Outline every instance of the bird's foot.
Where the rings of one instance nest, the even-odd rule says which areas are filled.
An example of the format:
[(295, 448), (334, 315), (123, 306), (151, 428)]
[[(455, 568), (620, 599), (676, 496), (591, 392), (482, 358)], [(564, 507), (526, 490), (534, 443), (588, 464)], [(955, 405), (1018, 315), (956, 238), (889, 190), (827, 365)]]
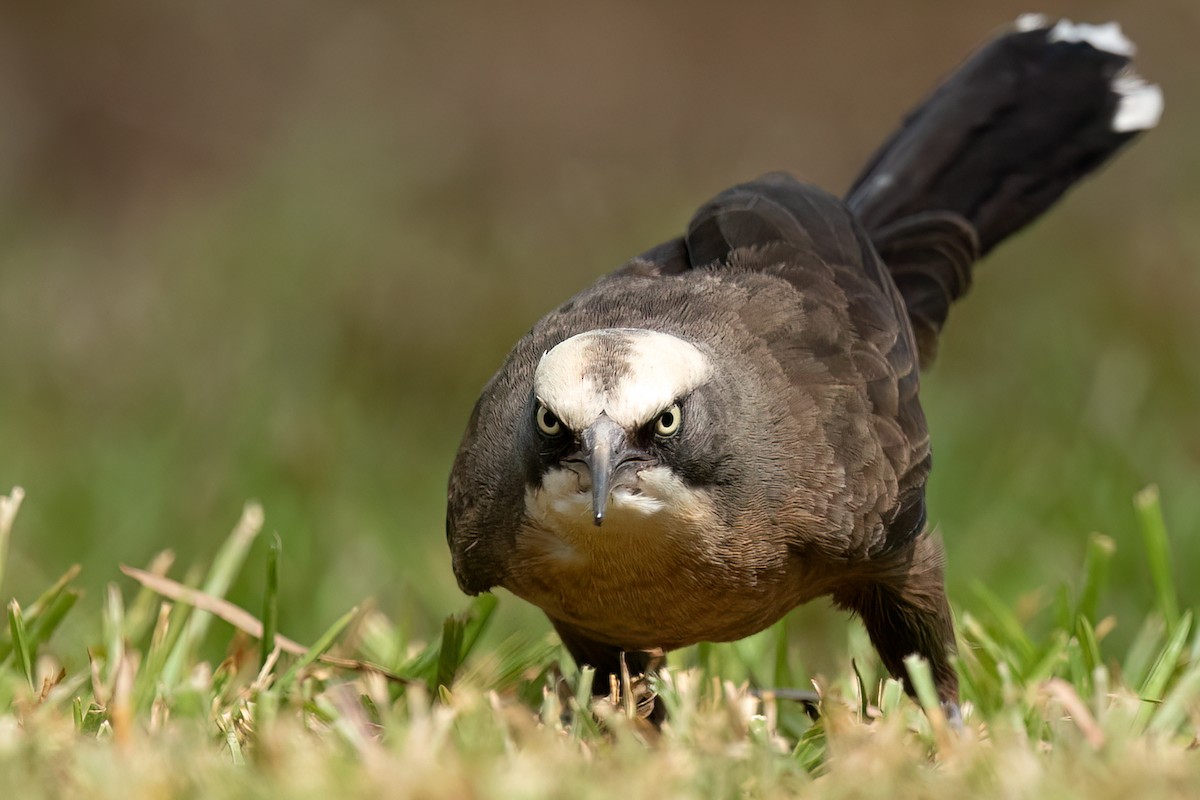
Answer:
[(964, 723), (960, 708), (957, 702), (948, 700), (941, 703), (941, 707), (946, 719), (949, 728), (957, 735), (961, 735), (964, 730)]

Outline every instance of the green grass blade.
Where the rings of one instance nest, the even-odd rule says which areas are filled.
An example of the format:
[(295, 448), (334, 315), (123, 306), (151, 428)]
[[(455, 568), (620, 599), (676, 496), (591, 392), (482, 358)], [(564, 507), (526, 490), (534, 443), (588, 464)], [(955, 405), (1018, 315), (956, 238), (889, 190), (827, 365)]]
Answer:
[(221, 730), (224, 736), (225, 743), (229, 750), (232, 762), (236, 766), (241, 767), (245, 766), (245, 760), (240, 741), (237, 735), (236, 729), (236, 725), (230, 713), (226, 712), (221, 716), (218, 726)]
[(705, 681), (709, 681), (715, 676), (719, 674), (719, 667), (717, 663), (719, 653), (719, 649), (717, 645), (710, 642), (703, 641), (698, 643), (695, 647), (696, 662), (702, 671), (703, 677)]
[(1094, 532), (1089, 540), (1084, 569), (1085, 578), (1076, 608), (1076, 617), (1081, 616), (1093, 622), (1097, 619), (1097, 613), (1100, 595), (1107, 584), (1109, 567), (1116, 549), (1115, 543), (1110, 537)]
[(452, 686), (454, 678), (462, 659), (463, 641), (465, 628), (467, 623), (466, 619), (458, 615), (453, 615), (444, 619), (439, 656), (435, 679), (430, 686), (431, 690)]
[(172, 633), (187, 617), (190, 607), (163, 602), (159, 605), (159, 611), (146, 654), (135, 679), (134, 692), (134, 707), (139, 710), (149, 708), (157, 694), (161, 673), (168, 657), (173, 639)]
[(318, 641), (303, 654), (284, 674), (279, 681), (278, 690), (280, 697), (286, 698), (288, 694), (303, 670), (310, 666), (332, 646), (357, 615), (360, 610), (356, 606), (340, 618), (322, 634)]
[(1092, 672), (1103, 663), (1094, 629), (1088, 616), (1082, 615), (1077, 619), (1076, 633), (1087, 674), (1084, 678), (1089, 680)]
[(817, 776), (823, 772), (828, 746), (826, 731), (824, 725), (813, 725), (800, 736), (792, 752), (792, 757), (804, 771)]
[(59, 596), (66, 590), (68, 585), (81, 573), (81, 565), (75, 564), (69, 568), (46, 590), (31, 604), (23, 611), (25, 623), (29, 625), (56, 601)]
[(33, 655), (31, 651), (19, 604), (14, 598), (8, 605), (9, 624), (13, 648), (18, 663), (29, 684), (30, 688), (34, 689)]
[(498, 603), (496, 596), (491, 594), (483, 594), (473, 600), (467, 613), (447, 617), (443, 623), (442, 643), (438, 653), (436, 672), (430, 686), (431, 691), (439, 687), (451, 687), (459, 669), (468, 657), (491, 620)]
[(1059, 585), (1055, 593), (1055, 599), (1053, 603), (1053, 617), (1058, 628), (1071, 629), (1077, 613), (1076, 608), (1077, 603), (1072, 600), (1070, 588), (1065, 583)]
[(904, 662), (910, 681), (919, 703), (924, 711), (934, 735), (934, 739), (940, 749), (950, 746), (950, 733), (947, 719), (938, 696), (929, 662), (918, 655), (914, 654), (905, 658)]
[(774, 662), (774, 668), (773, 687), (786, 687), (794, 685), (794, 675), (790, 661), (789, 654), (786, 618), (778, 621), (772, 628), (772, 634)]
[[(253, 541), (261, 530), (263, 522), (263, 512), (261, 506), (252, 503), (246, 506), (238, 523), (217, 554), (202, 587), (204, 593), (223, 599), (244, 562)], [(163, 668), (162, 679), (168, 685), (174, 684), (182, 673), (187, 659), (203, 638), (212, 619), (212, 614), (196, 611), (189, 619), (175, 643)]]
[(904, 662), (912, 685), (918, 701), (927, 714), (931, 713), (936, 710), (940, 713), (940, 705), (929, 662), (915, 654), (905, 658)]
[(885, 717), (897, 712), (905, 695), (903, 683), (893, 678), (889, 678), (884, 681), (880, 694), (880, 703), (879, 707), (881, 712)]
[(1200, 663), (1193, 663), (1174, 685), (1153, 714), (1152, 718), (1147, 728), (1149, 732), (1159, 735), (1168, 735), (1176, 733), (1188, 720), (1194, 709), (1200, 706)]
[(29, 645), (31, 653), (35, 653), (40, 646), (49, 640), (62, 621), (83, 594), (79, 590), (71, 589), (59, 594), (55, 599), (52, 605), (41, 614), (28, 629)]
[(964, 638), (975, 651), (975, 655), (980, 665), (990, 672), (995, 673), (1001, 664), (1008, 664), (1011, 668), (1014, 656), (996, 640), (988, 632), (981, 622), (968, 612), (964, 612), (961, 617), (960, 628)]
[(404, 661), (404, 657), (407, 644), (407, 637), (403, 631), (383, 614), (376, 609), (372, 609), (365, 614), (359, 629), (360, 638), (359, 651), (369, 660), (393, 671), (399, 670)]
[[(55, 606), (59, 601), (68, 585), (80, 572), (80, 565), (73, 565), (48, 589), (41, 594), (33, 603), (22, 611), (22, 618), (26, 629), (32, 631), (34, 627), (46, 610)], [(7, 663), (12, 651), (11, 637), (8, 641), (0, 641), (0, 664)], [(61, 618), (53, 623), (55, 628)], [(72, 590), (76, 596), (78, 600), (79, 593)], [(74, 599), (69, 603), (73, 605)], [(65, 610), (60, 609), (64, 614)]]
[(1036, 654), (1036, 648), (1007, 604), (1001, 600), (983, 584), (977, 582), (972, 585), (972, 591), (987, 609), (995, 624), (995, 635), (1006, 650), (1018, 660), (1012, 665), (1020, 670)]
[[(494, 595), (484, 594), (475, 598), (466, 611), (448, 618), (455, 618), (463, 621), (463, 630), (457, 653), (450, 652), (456, 662), (455, 670), (468, 655), (492, 617), (498, 601)], [(442, 635), (399, 669), (398, 673), (403, 677), (422, 681), (429, 685), (431, 693), (435, 690), (438, 684), (439, 669), (443, 658), (445, 622)]]
[(529, 676), (543, 671), (555, 658), (559, 650), (559, 644), (548, 637), (530, 638), (522, 633), (507, 638), (480, 655), (472, 669), (464, 673), (459, 679), (469, 679), (473, 685), (503, 691), (519, 686), (527, 680)]
[(1191, 611), (1183, 615), (1178, 626), (1159, 655), (1149, 674), (1139, 690), (1139, 694), (1143, 702), (1134, 719), (1134, 730), (1139, 734), (1145, 730), (1147, 724), (1155, 713), (1158, 701), (1162, 698), (1170, 680), (1176, 669), (1186, 643), (1192, 620)]
[(592, 689), (595, 673), (595, 669), (588, 665), (584, 665), (579, 671), (574, 697), (578, 707), (586, 713), (591, 701)]
[(91, 703), (83, 713), (81, 732), (86, 735), (98, 736), (107, 723), (107, 714), (104, 708), (95, 703)]
[(1070, 641), (1067, 651), (1067, 668), (1061, 677), (1072, 685), (1078, 694), (1085, 699), (1092, 696), (1091, 678), (1086, 669), (1084, 654), (1077, 638)]
[(262, 616), (263, 632), (260, 642), (260, 669), (266, 664), (275, 646), (275, 638), (278, 628), (278, 608), (279, 562), (282, 544), (278, 533), (273, 533), (268, 553), (266, 584)]
[(572, 717), (572, 737), (576, 739), (594, 739), (601, 735), (601, 730), (591, 710), (591, 695), (595, 669), (589, 666), (583, 666), (579, 672), (573, 700)]
[(1134, 503), (1160, 610), (1166, 623), (1168, 634), (1174, 634), (1179, 622), (1179, 613), (1176, 594), (1170, 567), (1170, 546), (1157, 486), (1149, 486), (1136, 495)]
[(1071, 638), (1068, 632), (1064, 630), (1053, 630), (1050, 640), (1040, 657), (1021, 672), (1020, 677), (1023, 683), (1027, 686), (1037, 685), (1053, 676), (1057, 670), (1068, 658), (1068, 648)]
[(478, 642), (481, 636), (488, 626), (498, 605), (498, 596), (488, 593), (479, 596), (474, 599), (468, 612), (467, 624), (463, 633), (461, 660), (465, 661)]
[(398, 674), (406, 679), (417, 680), (430, 684), (435, 680), (437, 664), (440, 658), (442, 646), (442, 634), (439, 632), (437, 639), (428, 644), (418, 653), (398, 669)]
[(1138, 631), (1122, 665), (1122, 675), (1125, 683), (1132, 688), (1142, 684), (1157, 653), (1166, 628), (1160, 615), (1152, 612), (1144, 620)]

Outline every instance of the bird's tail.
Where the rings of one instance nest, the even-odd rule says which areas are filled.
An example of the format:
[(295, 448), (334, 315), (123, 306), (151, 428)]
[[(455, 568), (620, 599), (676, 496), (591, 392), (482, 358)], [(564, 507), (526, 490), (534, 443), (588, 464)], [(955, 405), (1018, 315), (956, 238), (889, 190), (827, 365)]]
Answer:
[(1162, 91), (1138, 76), (1131, 64), (1134, 47), (1115, 23), (1092, 26), (1028, 15), (979, 50), (906, 117), (901, 127), (878, 151), (847, 193), (846, 201), (869, 232), (904, 297), (916, 333), (923, 366), (930, 363), (951, 303), (968, 290), (973, 263), (1010, 235), (1041, 215), (1072, 185), (1097, 168), (1135, 136), (1156, 124), (1162, 111)]

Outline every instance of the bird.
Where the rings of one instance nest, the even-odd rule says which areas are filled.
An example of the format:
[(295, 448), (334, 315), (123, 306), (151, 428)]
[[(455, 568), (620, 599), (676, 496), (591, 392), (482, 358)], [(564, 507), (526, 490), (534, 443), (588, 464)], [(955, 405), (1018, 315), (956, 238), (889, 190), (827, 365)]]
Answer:
[[(1092, 25), (1026, 14), (986, 41), (906, 116), (841, 198), (778, 171), (726, 189), (700, 206), (682, 234), (638, 255), (548, 313), (520, 339), (482, 391), (466, 426), (449, 478), (446, 533), (457, 583), (469, 595), (502, 588), (542, 609), (576, 663), (594, 667), (593, 694), (606, 695), (616, 676), (655, 670), (667, 651), (702, 642), (733, 641), (764, 630), (799, 605), (824, 596), (861, 619), (885, 668), (913, 694), (904, 660), (913, 653), (928, 661), (941, 706), (958, 718), (954, 621), (945, 590), (944, 546), (929, 522), (925, 490), (932, 463), (929, 432), (919, 398), (920, 372), (932, 364), (951, 305), (970, 289), (974, 265), (1161, 117), (1163, 93), (1133, 70), (1134, 46), (1116, 23)], [(648, 713), (662, 720), (661, 702)]]

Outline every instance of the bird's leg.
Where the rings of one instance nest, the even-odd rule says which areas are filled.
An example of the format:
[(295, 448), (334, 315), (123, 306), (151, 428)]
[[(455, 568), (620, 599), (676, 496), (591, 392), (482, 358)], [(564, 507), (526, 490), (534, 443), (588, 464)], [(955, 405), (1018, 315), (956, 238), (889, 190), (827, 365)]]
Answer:
[[(650, 676), (666, 661), (662, 651), (624, 651), (618, 647), (593, 640), (564, 623), (552, 619), (555, 628), (568, 651), (579, 666), (591, 666), (594, 670), (593, 683), (591, 691), (593, 697), (609, 697), (612, 693), (612, 685), (623, 687), (623, 674), (631, 679), (643, 675)], [(644, 703), (650, 704), (649, 710), (639, 709), (639, 715), (657, 727), (661, 725), (667, 715), (662, 701), (647, 691), (644, 697), (634, 696), (634, 700), (640, 707)]]
[(939, 698), (952, 724), (958, 723), (958, 680), (951, 661), (955, 648), (953, 622), (943, 583), (943, 553), (940, 541), (925, 531), (914, 542), (911, 548), (873, 564), (864, 580), (834, 594), (835, 602), (860, 616), (883, 663), (893, 677), (902, 680), (908, 694), (914, 695), (904, 662), (905, 657), (915, 653), (928, 660)]

